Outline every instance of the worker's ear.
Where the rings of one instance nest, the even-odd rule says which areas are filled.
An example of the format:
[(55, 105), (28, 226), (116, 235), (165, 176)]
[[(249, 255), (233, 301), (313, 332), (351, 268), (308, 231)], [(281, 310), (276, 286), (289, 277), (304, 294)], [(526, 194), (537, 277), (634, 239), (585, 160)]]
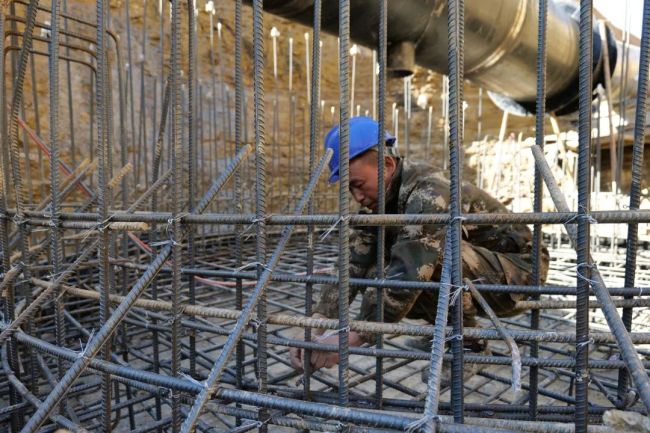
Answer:
[(395, 172), (397, 168), (397, 162), (396, 158), (390, 156), (386, 156), (384, 157), (385, 165), (385, 170), (386, 174), (392, 177), (392, 176)]

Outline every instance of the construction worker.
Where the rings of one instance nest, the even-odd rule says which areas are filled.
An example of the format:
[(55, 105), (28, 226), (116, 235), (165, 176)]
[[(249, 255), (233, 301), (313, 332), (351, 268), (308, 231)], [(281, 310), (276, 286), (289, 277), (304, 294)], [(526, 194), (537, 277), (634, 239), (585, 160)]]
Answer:
[[(530, 283), (532, 268), (531, 260), (532, 236), (527, 226), (510, 224), (490, 225), (463, 224), (461, 252), (463, 277), (482, 284), (526, 285)], [(396, 138), (386, 131), (384, 145), (385, 214), (433, 214), (448, 213), (450, 182), (430, 166), (401, 160), (396, 148)], [(446, 226), (409, 224), (399, 227), (387, 226), (384, 256), (387, 265), (384, 276), (388, 279), (411, 281), (440, 281)], [(378, 190), (378, 154), (377, 149), (378, 123), (369, 117), (354, 117), (349, 121), (350, 139), (349, 190), (354, 200), (362, 206), (361, 213), (376, 213)], [(432, 324), (436, 321), (437, 291), (388, 288), (383, 291), (384, 322), (397, 322), (404, 318), (423, 319)], [(350, 237), (350, 278), (375, 278), (375, 265), (377, 254), (376, 227), (354, 227)], [(469, 183), (462, 182), (462, 213), (506, 213), (506, 207), (484, 191)], [(523, 312), (516, 308), (516, 301), (523, 299), (523, 295), (483, 291), (482, 295), (498, 316), (511, 316)], [(324, 285), (312, 318), (338, 318), (338, 286)], [(357, 320), (375, 321), (377, 297), (375, 288), (366, 289), (350, 286), (350, 303), (361, 290), (363, 297)], [(334, 151), (330, 163), (330, 184), (339, 181), (339, 126), (327, 133), (325, 147)], [(462, 292), (464, 326), (476, 326), (476, 315), (483, 315), (484, 311), (466, 290)], [(311, 365), (314, 370), (331, 367), (338, 363), (338, 352), (312, 351)], [(374, 334), (349, 331), (349, 346), (359, 346), (376, 342)], [(291, 362), (295, 369), (302, 369), (304, 351), (291, 347)], [(316, 332), (315, 340), (321, 343), (338, 345), (338, 334), (329, 335)], [(549, 261), (548, 250), (542, 247), (540, 278), (545, 281)], [(465, 342), (466, 347), (478, 352), (485, 347), (478, 342)]]

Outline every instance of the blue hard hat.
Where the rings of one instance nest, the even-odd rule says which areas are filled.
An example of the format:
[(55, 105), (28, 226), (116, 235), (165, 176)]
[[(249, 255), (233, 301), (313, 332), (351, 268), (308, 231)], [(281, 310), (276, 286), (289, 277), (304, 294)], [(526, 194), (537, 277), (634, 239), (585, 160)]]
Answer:
[[(349, 124), (349, 159), (351, 160), (377, 145), (379, 126), (378, 122), (366, 116), (350, 117)], [(339, 179), (339, 135), (340, 125), (337, 125), (329, 131), (325, 138), (325, 148), (333, 150), (333, 155), (329, 163), (330, 174), (329, 183), (336, 183)], [(391, 155), (397, 156), (393, 145), (396, 141), (396, 137), (385, 131), (385, 143), (388, 148)]]

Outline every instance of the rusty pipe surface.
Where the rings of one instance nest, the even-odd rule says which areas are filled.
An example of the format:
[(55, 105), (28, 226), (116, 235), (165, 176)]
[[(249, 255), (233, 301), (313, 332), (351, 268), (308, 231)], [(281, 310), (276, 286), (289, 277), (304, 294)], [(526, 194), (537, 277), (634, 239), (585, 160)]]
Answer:
[[(525, 112), (535, 112), (536, 82), (537, 25), (538, 5), (534, 0), (465, 0), (465, 78), (489, 90), (499, 106)], [(414, 52), (414, 63), (442, 74), (448, 73), (447, 56), (447, 0), (388, 0), (388, 46), (389, 66), (394, 65), (392, 71), (395, 76), (406, 76), (410, 57)], [(548, 6), (547, 43), (549, 48), (547, 55), (547, 111), (568, 114), (577, 109), (578, 51), (579, 31), (577, 17), (577, 5), (571, 2), (554, 0)], [(352, 0), (351, 5), (351, 38), (359, 44), (373, 49), (377, 44), (379, 4), (372, 0)], [(313, 0), (265, 0), (264, 9), (270, 13), (311, 27), (313, 18)], [(597, 25), (594, 29), (594, 86), (600, 83), (604, 86), (602, 41), (607, 40), (612, 73), (616, 73), (618, 44), (608, 28), (606, 37), (601, 39)], [(338, 2), (324, 2), (322, 8), (322, 29), (332, 34), (338, 34)]]

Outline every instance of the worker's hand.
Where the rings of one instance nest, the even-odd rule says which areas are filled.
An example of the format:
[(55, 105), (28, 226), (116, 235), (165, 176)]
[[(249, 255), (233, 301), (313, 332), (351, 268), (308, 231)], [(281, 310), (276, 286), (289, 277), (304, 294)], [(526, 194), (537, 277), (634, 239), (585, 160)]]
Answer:
[[(303, 363), (304, 349), (296, 347), (289, 347), (290, 357), (290, 361), (293, 368), (302, 372), (304, 364)], [(312, 335), (315, 337), (321, 336), (324, 331), (323, 329), (313, 328), (312, 331)], [(318, 313), (314, 313), (310, 318), (317, 319), (328, 319), (323, 315)], [(304, 331), (300, 330), (298, 334), (295, 337), (295, 339), (304, 340)]]
[[(325, 351), (313, 350), (311, 357), (311, 366), (314, 372), (322, 368), (330, 368), (339, 363), (339, 356), (337, 351)], [(338, 347), (339, 341), (339, 333), (325, 337), (318, 337), (313, 340), (321, 344), (333, 345)], [(360, 335), (355, 331), (350, 331), (348, 335), (348, 343), (350, 347), (360, 347), (363, 343)]]
[(290, 347), (289, 349), (290, 357), (290, 361), (293, 368), (299, 371), (303, 371), (303, 361), (302, 363), (303, 350), (300, 348), (294, 347)]
[[(312, 350), (310, 362), (313, 371), (323, 368), (331, 368), (339, 362), (338, 352), (328, 351)], [(299, 371), (303, 371), (304, 361), (304, 349), (295, 347), (290, 347), (290, 361), (292, 366)], [(337, 334), (327, 336), (323, 336), (323, 329), (313, 329), (314, 336), (313, 341), (318, 343), (330, 345), (338, 346), (339, 342), (339, 335)], [(361, 346), (363, 342), (361, 335), (354, 331), (350, 331), (348, 339), (350, 346), (355, 347)], [(311, 318), (320, 319), (325, 319), (326, 317), (320, 314), (316, 313)]]
[[(337, 364), (339, 360), (338, 352), (334, 351), (327, 351), (313, 350), (311, 356), (311, 363), (312, 371), (316, 371), (322, 368), (330, 368)], [(333, 334), (335, 335), (315, 337), (314, 341), (320, 344), (334, 345), (338, 347), (339, 341), (339, 334)]]

